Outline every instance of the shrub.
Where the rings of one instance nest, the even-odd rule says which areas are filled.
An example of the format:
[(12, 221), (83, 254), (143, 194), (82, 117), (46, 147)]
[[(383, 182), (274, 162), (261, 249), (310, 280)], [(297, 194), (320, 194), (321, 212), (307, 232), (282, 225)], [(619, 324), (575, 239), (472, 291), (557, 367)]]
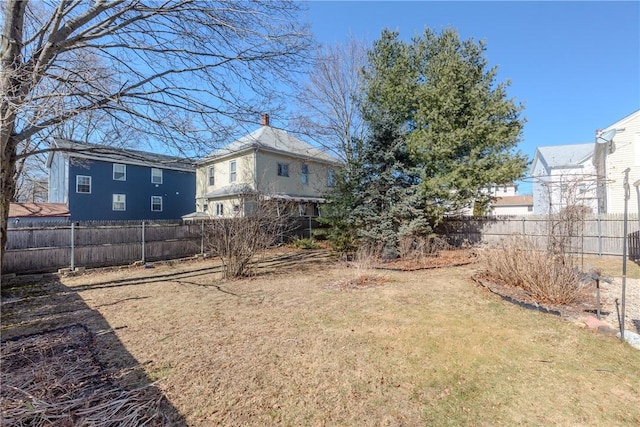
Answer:
[(294, 237), (294, 238), (291, 242), (292, 246), (298, 249), (317, 249), (321, 246), (314, 239), (310, 238), (306, 238)]
[(534, 243), (528, 238), (520, 236), (513, 236), (502, 243), (500, 247), (488, 248), (481, 251), (481, 259), (486, 267), (486, 272), (509, 285), (520, 287), (538, 301), (559, 304), (568, 304), (578, 301), (584, 296), (586, 284), (581, 273), (570, 256), (556, 255), (536, 250)]

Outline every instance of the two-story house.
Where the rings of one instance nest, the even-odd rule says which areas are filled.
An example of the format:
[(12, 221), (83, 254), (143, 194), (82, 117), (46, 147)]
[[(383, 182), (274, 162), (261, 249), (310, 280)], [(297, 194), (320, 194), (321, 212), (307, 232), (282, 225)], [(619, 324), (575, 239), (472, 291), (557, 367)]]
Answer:
[(534, 214), (559, 213), (562, 209), (572, 206), (584, 206), (591, 212), (596, 213), (598, 204), (597, 191), (597, 172), (592, 162), (593, 152), (593, 143), (550, 146), (537, 147), (535, 155), (532, 163), (530, 175), (533, 181), (533, 206)]
[(599, 205), (598, 213), (622, 213), (624, 209), (625, 190), (624, 185), (625, 170), (629, 168), (629, 182), (630, 188), (628, 206), (628, 212), (638, 212), (638, 200), (640, 193), (640, 109), (625, 117), (603, 129), (596, 132), (596, 141), (592, 146), (594, 150), (593, 163), (599, 177), (598, 188)]
[(260, 128), (235, 141), (198, 162), (196, 168), (196, 214), (191, 216), (227, 217), (249, 213), (242, 196), (251, 193), (259, 193), (273, 199), (283, 200), (295, 204), (300, 215), (319, 215), (319, 205), (325, 202), (324, 195), (334, 184), (336, 171), (341, 165), (340, 161), (317, 148), (291, 135), (286, 131), (270, 126), (268, 114), (263, 114)]
[(182, 215), (192, 211), (195, 194), (195, 167), (192, 162), (185, 159), (134, 150), (117, 149), (112, 147), (61, 140), (55, 140), (54, 145), (55, 151), (50, 152), (47, 162), (49, 173), (49, 202), (66, 204), (70, 212), (70, 220), (145, 220), (180, 219)]

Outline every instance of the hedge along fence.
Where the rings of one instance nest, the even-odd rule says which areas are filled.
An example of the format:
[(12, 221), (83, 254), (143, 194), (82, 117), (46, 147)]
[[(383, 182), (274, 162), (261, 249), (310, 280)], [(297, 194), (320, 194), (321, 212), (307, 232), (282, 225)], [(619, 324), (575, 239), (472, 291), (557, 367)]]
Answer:
[[(205, 252), (203, 233), (206, 221), (187, 222), (165, 221), (126, 221), (110, 222), (93, 221), (74, 223), (43, 223), (21, 224), (8, 229), (7, 249), (2, 262), (2, 273), (31, 273), (50, 272), (62, 268), (115, 266), (127, 264), (137, 261), (156, 261), (189, 257)], [(318, 225), (314, 217), (295, 217), (288, 234), (308, 238)]]
[[(546, 215), (527, 215), (525, 216), (493, 217), (454, 217), (446, 218), (437, 228), (436, 233), (446, 236), (450, 244), (458, 245), (467, 240), (470, 244), (485, 243), (496, 243), (508, 236), (515, 234), (525, 235), (531, 238), (539, 250), (546, 249), (550, 236), (549, 229), (553, 230), (553, 225), (557, 220)], [(623, 252), (624, 232), (624, 216), (620, 214), (588, 215), (581, 221), (574, 222), (572, 236), (568, 236), (570, 252), (576, 254), (603, 256), (622, 256)], [(628, 234), (630, 245), (629, 255), (633, 256), (631, 246), (634, 242), (633, 237), (639, 229), (638, 214), (631, 212), (628, 216)], [(562, 231), (556, 229), (552, 232), (555, 238), (562, 237)], [(634, 252), (640, 252), (640, 248)], [(640, 240), (635, 239), (640, 244)]]

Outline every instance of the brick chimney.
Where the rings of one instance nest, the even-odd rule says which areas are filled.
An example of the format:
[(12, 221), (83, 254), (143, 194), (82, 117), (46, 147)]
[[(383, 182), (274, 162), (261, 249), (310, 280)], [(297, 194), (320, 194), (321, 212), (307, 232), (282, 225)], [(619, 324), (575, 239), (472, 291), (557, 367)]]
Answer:
[(262, 126), (270, 126), (269, 118), (269, 114), (267, 113), (265, 113), (261, 115), (261, 122)]

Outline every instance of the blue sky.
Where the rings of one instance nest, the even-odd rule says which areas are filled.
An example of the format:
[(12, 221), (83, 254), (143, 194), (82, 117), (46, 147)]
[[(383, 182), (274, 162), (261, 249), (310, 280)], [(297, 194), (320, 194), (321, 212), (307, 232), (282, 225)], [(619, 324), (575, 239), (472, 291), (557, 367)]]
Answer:
[[(349, 33), (370, 43), (378, 38), (383, 27), (398, 30), (402, 38), (407, 40), (427, 27), (438, 30), (449, 27), (457, 29), (462, 38), (487, 41), (486, 55), (490, 66), (498, 66), (498, 81), (511, 80), (509, 95), (525, 105), (524, 116), (527, 120), (520, 149), (532, 159), (536, 146), (593, 142), (596, 129), (606, 127), (640, 108), (640, 2), (429, 2), (313, 1), (308, 3), (307, 19), (318, 42), (331, 44), (345, 41)], [(519, 189), (526, 191), (528, 186), (524, 185)]]

